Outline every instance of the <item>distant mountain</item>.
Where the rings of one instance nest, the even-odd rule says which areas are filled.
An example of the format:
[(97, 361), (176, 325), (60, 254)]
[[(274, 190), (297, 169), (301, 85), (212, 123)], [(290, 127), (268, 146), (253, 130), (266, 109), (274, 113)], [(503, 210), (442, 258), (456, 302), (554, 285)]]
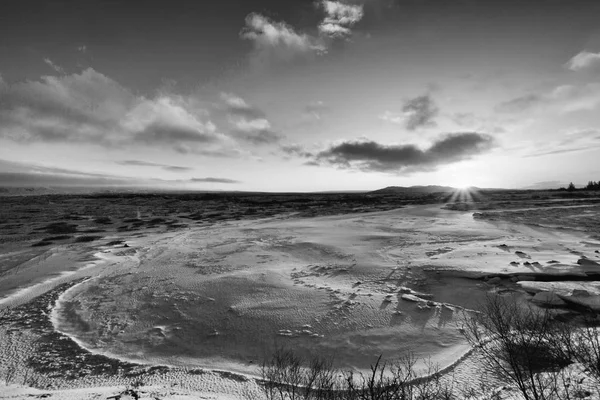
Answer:
[(448, 186), (430, 185), (428, 186), (412, 186), (408, 187), (396, 186), (391, 186), (377, 190), (369, 192), (371, 194), (395, 194), (418, 193), (439, 193), (441, 192), (446, 193), (450, 192), (454, 192), (458, 189)]

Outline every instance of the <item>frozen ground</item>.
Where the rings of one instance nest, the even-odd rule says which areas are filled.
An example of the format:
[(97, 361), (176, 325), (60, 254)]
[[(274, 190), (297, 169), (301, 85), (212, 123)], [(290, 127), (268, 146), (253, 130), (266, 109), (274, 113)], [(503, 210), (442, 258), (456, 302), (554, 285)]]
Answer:
[[(2, 302), (16, 307), (60, 283), (90, 277), (58, 295), (55, 308), (48, 311), (55, 328), (93, 353), (149, 365), (170, 365), (170, 372), (145, 378), (148, 389), (170, 391), (177, 397), (194, 393), (201, 398), (254, 398), (259, 392), (254, 381), (208, 372), (190, 374), (190, 368), (216, 369), (254, 375), (262, 358), (279, 345), (293, 348), (304, 355), (332, 355), (340, 368), (365, 369), (381, 354), (390, 359), (410, 351), (421, 357), (429, 357), (442, 368), (452, 365), (469, 350), (459, 330), (462, 311), (475, 308), (488, 292), (518, 292), (523, 294), (562, 289), (564, 297), (584, 296), (589, 304), (597, 300), (600, 290), (591, 290), (589, 278), (600, 272), (599, 243), (582, 232), (530, 226), (505, 221), (474, 219), (471, 212), (449, 211), (430, 204), (374, 213), (308, 218), (273, 218), (233, 221), (207, 226), (199, 226), (127, 240), (128, 247), (94, 245), (87, 249), (97, 257), (82, 257), (81, 250), (55, 251), (37, 264), (37, 268), (73, 257), (70, 270), (16, 292)], [(75, 380), (39, 378), (47, 386), (87, 396), (81, 387), (108, 386), (114, 391), (123, 390), (132, 380), (90, 376)], [(16, 362), (35, 346), (35, 335), (1, 329), (3, 366)], [(456, 377), (462, 384), (470, 381), (469, 358), (456, 368)], [(172, 386), (183, 379), (185, 388)]]

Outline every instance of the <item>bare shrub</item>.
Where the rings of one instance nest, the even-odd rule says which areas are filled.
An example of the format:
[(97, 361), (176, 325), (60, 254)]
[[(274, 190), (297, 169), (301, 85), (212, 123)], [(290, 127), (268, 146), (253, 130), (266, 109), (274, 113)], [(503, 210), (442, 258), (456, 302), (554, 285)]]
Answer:
[(453, 400), (452, 387), (440, 379), (437, 368), (430, 363), (421, 378), (415, 367), (417, 360), (412, 356), (406, 356), (395, 362), (389, 363), (379, 358), (370, 368), (370, 372), (366, 374), (340, 370), (335, 368), (331, 359), (314, 358), (310, 360), (304, 360), (291, 350), (277, 349), (270, 360), (264, 362), (261, 368), (261, 373), (265, 395), (270, 400), (374, 400)]
[(600, 388), (600, 317), (596, 315), (592, 317), (584, 317), (583, 326), (573, 330), (567, 335), (563, 334), (561, 341), (564, 345), (570, 357), (575, 361), (579, 363), (584, 367), (588, 374), (595, 382), (597, 387)]
[(478, 314), (465, 318), (464, 335), (471, 344), (478, 347), (483, 355), (483, 362), (486, 368), (502, 380), (514, 384), (526, 400), (541, 400), (570, 398), (569, 391), (572, 381), (565, 367), (571, 363), (571, 358), (565, 343), (570, 341), (572, 331), (566, 324), (556, 321), (551, 311), (521, 304), (513, 298), (507, 299), (500, 296), (489, 296)]

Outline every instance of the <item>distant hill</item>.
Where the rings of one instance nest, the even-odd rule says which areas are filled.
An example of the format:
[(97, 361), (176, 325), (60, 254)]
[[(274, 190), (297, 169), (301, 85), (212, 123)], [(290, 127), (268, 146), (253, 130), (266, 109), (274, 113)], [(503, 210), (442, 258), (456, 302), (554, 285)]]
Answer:
[(458, 189), (448, 186), (431, 185), (427, 186), (412, 186), (408, 187), (396, 186), (391, 186), (373, 191), (368, 193), (375, 194), (395, 194), (418, 193), (438, 193), (442, 192), (445, 193), (454, 192)]

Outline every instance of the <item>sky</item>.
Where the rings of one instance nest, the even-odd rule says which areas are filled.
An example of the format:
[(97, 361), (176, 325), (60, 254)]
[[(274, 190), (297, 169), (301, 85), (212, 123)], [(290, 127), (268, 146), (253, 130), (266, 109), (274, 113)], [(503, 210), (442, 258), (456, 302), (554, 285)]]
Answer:
[(436, 185), (518, 188), (551, 186), (564, 182), (586, 183), (600, 178), (600, 2), (587, 0), (237, 0), (206, 1), (8, 0), (0, 2), (0, 186), (134, 186), (194, 190), (303, 191), (368, 190), (391, 186)]

